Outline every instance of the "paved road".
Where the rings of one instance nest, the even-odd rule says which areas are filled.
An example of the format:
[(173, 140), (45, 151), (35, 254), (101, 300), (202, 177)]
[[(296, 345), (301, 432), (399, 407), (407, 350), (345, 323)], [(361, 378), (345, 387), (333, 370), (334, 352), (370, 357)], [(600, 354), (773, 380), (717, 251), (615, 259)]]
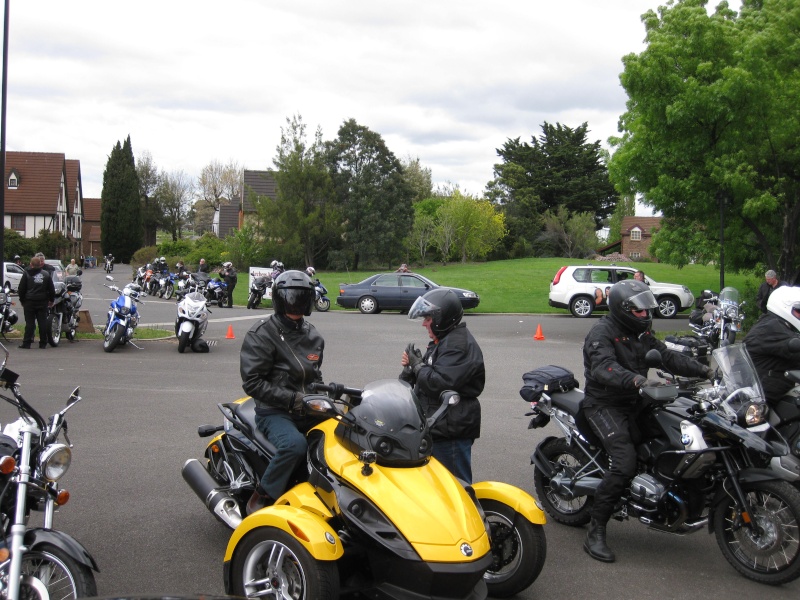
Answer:
[[(84, 401), (70, 411), (70, 436), (75, 445), (73, 465), (65, 480), (73, 498), (56, 517), (56, 525), (79, 538), (99, 562), (98, 588), (100, 595), (223, 593), (221, 561), (229, 535), (227, 529), (213, 519), (181, 479), (180, 469), (186, 458), (201, 457), (205, 442), (196, 436), (197, 424), (221, 422), (216, 403), (242, 396), (237, 359), (242, 337), (254, 320), (270, 313), (264, 310), (214, 309), (207, 337), (212, 343), (211, 354), (178, 354), (175, 340), (141, 342), (142, 350), (127, 346), (107, 355), (98, 341), (63, 342), (57, 349), (19, 351), (12, 343), (9, 367), (20, 373), (24, 396), (48, 416), (63, 405), (73, 387), (80, 385)], [(702, 533), (683, 538), (650, 532), (634, 521), (610, 525), (610, 541), (619, 561), (609, 566), (590, 559), (580, 548), (586, 531), (551, 523), (547, 524), (548, 556), (542, 575), (520, 598), (591, 598), (595, 600), (627, 598), (742, 597), (797, 598), (800, 583), (772, 589), (743, 579), (725, 562), (712, 536)], [(594, 320), (579, 320), (566, 316), (468, 315), (465, 320), (483, 348), (489, 380), (482, 401), (484, 416), (482, 435), (474, 450), (475, 479), (498, 479), (534, 492), (529, 458), (535, 444), (545, 435), (557, 434), (552, 426), (543, 431), (527, 431), (526, 405), (518, 395), (523, 371), (552, 362), (575, 370), (582, 382), (581, 341)], [(335, 311), (310, 317), (326, 339), (324, 379), (359, 386), (373, 379), (397, 376), (400, 352), (410, 340), (423, 345), (427, 339), (420, 323), (392, 313), (369, 316)], [(102, 287), (102, 271), (89, 269), (84, 277), (85, 304), (96, 324), (102, 323), (112, 293)], [(175, 302), (151, 301), (142, 307), (143, 323), (169, 322), (174, 318)], [(0, 423), (15, 418), (12, 409), (0, 405)], [(539, 324), (546, 340), (532, 339)], [(224, 337), (230, 325), (236, 339)]]

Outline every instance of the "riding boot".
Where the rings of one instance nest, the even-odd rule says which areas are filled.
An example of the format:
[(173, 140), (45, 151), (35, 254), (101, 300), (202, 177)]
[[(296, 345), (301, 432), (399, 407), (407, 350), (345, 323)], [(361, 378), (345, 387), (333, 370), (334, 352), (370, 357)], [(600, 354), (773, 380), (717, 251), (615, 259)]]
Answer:
[(613, 552), (606, 544), (606, 530), (607, 522), (602, 523), (592, 518), (583, 547), (586, 552), (594, 559), (604, 562), (615, 562), (615, 556)]

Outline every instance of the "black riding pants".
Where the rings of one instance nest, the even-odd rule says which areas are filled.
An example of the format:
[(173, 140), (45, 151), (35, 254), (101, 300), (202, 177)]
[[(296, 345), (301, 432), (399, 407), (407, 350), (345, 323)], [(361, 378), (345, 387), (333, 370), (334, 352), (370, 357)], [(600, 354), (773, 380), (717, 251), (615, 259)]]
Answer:
[(627, 406), (593, 406), (585, 408), (584, 412), (594, 432), (598, 435), (610, 459), (610, 466), (595, 494), (592, 512), (592, 518), (601, 523), (607, 523), (615, 510), (616, 505), (635, 474), (636, 464), (636, 452), (635, 445), (641, 439), (635, 420), (640, 408), (638, 404)]

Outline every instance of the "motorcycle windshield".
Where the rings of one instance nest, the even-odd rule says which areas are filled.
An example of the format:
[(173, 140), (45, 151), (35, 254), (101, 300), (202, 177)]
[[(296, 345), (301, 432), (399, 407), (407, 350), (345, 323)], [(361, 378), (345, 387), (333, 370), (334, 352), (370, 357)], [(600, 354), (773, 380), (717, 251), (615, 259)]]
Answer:
[(738, 308), (739, 304), (739, 293), (737, 289), (732, 287), (726, 287), (722, 289), (719, 295), (719, 301), (721, 306), (732, 306)]
[(713, 351), (712, 355), (717, 364), (718, 372), (722, 377), (721, 391), (724, 399), (720, 406), (727, 415), (735, 418), (740, 408), (751, 403), (765, 403), (765, 398), (763, 390), (752, 361), (743, 344), (734, 344), (721, 347)]

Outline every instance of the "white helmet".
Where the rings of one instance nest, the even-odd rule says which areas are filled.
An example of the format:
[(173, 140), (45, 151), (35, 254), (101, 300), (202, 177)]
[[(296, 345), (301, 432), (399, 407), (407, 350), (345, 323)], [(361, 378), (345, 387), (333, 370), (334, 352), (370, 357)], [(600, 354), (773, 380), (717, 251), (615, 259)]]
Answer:
[(315, 269), (312, 267), (310, 266), (306, 268), (306, 273), (311, 277), (315, 276)]
[(767, 303), (767, 311), (781, 318), (791, 325), (796, 331), (800, 332), (800, 287), (780, 286), (770, 293)]
[(159, 260), (161, 262), (166, 262), (166, 260), (164, 256), (161, 256)]
[(270, 267), (274, 269), (275, 268), (277, 267), (278, 263), (278, 261), (277, 260), (274, 260), (270, 263)]
[(224, 264), (223, 262), (223, 267), (226, 269), (228, 269), (232, 267), (232, 262), (225, 262)]

